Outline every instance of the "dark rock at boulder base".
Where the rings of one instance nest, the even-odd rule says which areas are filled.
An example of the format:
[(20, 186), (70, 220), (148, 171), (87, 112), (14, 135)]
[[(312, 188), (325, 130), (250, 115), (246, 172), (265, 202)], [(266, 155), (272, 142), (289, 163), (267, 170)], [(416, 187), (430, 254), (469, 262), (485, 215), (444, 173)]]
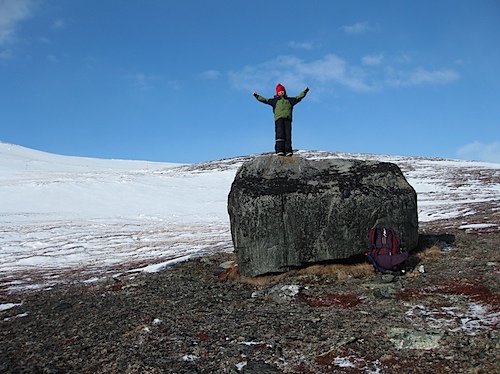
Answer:
[(241, 275), (256, 276), (271, 273), (278, 273), (315, 263), (349, 258), (367, 251), (369, 242), (369, 230), (376, 225), (395, 229), (404, 250), (414, 249), (418, 242), (418, 221), (416, 192), (408, 183), (397, 165), (384, 162), (340, 159), (309, 160), (301, 157), (279, 157), (272, 155), (263, 155), (246, 162), (237, 171), (228, 198), (228, 211), (230, 219), (232, 238)]

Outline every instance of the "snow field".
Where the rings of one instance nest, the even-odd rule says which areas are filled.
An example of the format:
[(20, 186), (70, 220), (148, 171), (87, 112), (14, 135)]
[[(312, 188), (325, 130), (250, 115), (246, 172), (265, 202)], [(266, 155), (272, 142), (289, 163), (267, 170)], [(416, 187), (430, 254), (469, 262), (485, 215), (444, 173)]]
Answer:
[[(12, 290), (27, 287), (47, 287), (63, 278), (61, 274), (74, 274), (76, 279), (88, 280), (137, 269), (158, 269), (169, 261), (208, 252), (231, 251), (232, 247), (227, 209), (227, 198), (234, 175), (242, 162), (252, 156), (190, 165), (140, 161), (102, 160), (54, 155), (0, 142), (0, 289)], [(353, 158), (379, 160), (398, 164), (409, 182), (417, 191), (420, 222), (429, 222), (440, 219), (466, 216), (474, 213), (474, 204), (483, 202), (500, 203), (500, 164), (406, 157), (301, 151), (296, 156), (312, 158)], [(498, 225), (481, 222), (494, 229)]]

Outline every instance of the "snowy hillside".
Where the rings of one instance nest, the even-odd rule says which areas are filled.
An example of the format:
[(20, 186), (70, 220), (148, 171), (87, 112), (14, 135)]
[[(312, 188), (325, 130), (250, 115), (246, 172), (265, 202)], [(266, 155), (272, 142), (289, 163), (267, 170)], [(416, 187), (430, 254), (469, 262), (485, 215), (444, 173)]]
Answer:
[[(250, 156), (189, 165), (140, 161), (108, 160), (62, 156), (32, 150), (0, 142), (0, 290), (47, 286), (64, 279), (88, 281), (101, 277), (142, 270), (153, 271), (172, 262), (208, 252), (232, 250), (226, 206), (228, 193), (237, 168)], [(296, 156), (311, 158), (347, 158), (370, 159), (393, 162), (399, 165), (418, 195), (420, 222), (424, 224), (443, 219), (472, 216), (487, 205), (494, 216), (490, 222), (464, 222), (463, 227), (498, 229), (498, 215), (500, 211), (500, 164), (451, 160), (325, 152), (299, 151)]]

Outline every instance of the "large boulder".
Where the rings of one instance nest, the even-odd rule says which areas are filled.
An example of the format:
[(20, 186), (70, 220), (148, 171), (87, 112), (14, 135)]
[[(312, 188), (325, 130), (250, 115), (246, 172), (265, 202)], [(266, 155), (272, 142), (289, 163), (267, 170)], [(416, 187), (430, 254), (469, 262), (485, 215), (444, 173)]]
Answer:
[(271, 154), (257, 157), (244, 163), (237, 172), (228, 197), (228, 211), (230, 219), (232, 238), (241, 275), (252, 276), (281, 272), (315, 263), (347, 258), (367, 252), (369, 231), (373, 226), (393, 227), (397, 233), (403, 249), (410, 250), (416, 247), (418, 240), (417, 200), (415, 191), (408, 183), (397, 165), (384, 162), (338, 159), (310, 160), (300, 157), (278, 157)]

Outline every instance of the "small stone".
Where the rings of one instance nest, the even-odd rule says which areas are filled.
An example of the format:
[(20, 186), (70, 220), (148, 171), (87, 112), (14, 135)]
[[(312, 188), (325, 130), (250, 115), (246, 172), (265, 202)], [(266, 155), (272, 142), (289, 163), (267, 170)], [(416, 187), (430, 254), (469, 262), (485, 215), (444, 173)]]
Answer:
[(225, 269), (227, 269), (233, 267), (236, 265), (236, 261), (227, 261), (222, 263), (218, 266)]
[(405, 328), (388, 328), (387, 334), (397, 349), (420, 349), (427, 350), (437, 348), (440, 346), (439, 341), (444, 334), (441, 332), (435, 332), (419, 331), (411, 329)]
[(44, 366), (43, 373), (46, 374), (55, 374), (59, 373), (59, 371), (55, 365), (51, 364), (47, 364)]
[(389, 283), (394, 281), (395, 277), (395, 275), (391, 274), (383, 274), (381, 278), (384, 283)]
[(276, 368), (275, 367), (263, 362), (249, 361), (243, 368), (243, 373), (246, 374), (266, 374), (279, 373), (280, 371)]
[(387, 354), (382, 355), (379, 360), (379, 361), (383, 363), (386, 362), (390, 362), (394, 360), (394, 356), (386, 353)]
[(297, 285), (277, 285), (272, 288), (269, 292), (267, 296), (276, 302), (280, 303), (284, 303), (289, 302), (294, 300), (301, 290), (301, 286)]

